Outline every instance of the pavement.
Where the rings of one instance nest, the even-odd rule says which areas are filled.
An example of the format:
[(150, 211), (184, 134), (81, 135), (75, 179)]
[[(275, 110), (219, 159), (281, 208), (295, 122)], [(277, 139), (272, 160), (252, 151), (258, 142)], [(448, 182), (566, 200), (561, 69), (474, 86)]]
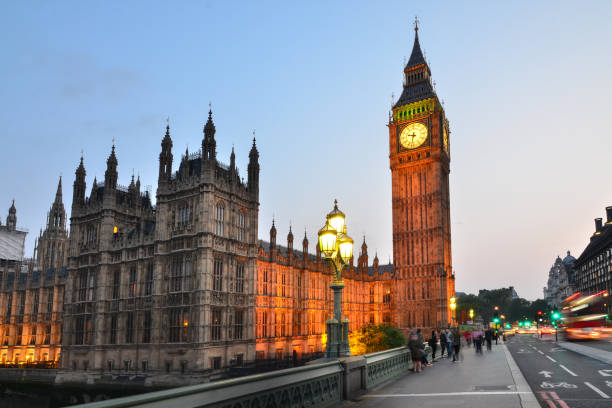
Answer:
[(399, 378), (383, 385), (362, 396), (356, 401), (344, 402), (340, 407), (379, 408), (384, 407), (397, 408), (411, 406), (419, 407), (488, 408), (534, 408), (540, 406), (509, 351), (500, 341), (499, 345), (493, 344), (491, 352), (484, 350), (482, 355), (476, 355), (474, 348), (462, 347), (463, 360), (454, 363), (447, 358), (439, 359), (430, 367), (425, 367), (421, 373), (407, 373)]
[[(542, 407), (549, 408), (595, 408), (612, 407), (612, 365), (574, 352), (564, 347), (564, 342), (554, 342), (554, 336), (541, 339), (536, 336), (524, 334), (511, 337), (506, 343), (507, 347)], [(606, 354), (605, 350), (598, 351)], [(574, 346), (574, 342), (567, 343)], [(594, 347), (590, 350), (599, 350)]]

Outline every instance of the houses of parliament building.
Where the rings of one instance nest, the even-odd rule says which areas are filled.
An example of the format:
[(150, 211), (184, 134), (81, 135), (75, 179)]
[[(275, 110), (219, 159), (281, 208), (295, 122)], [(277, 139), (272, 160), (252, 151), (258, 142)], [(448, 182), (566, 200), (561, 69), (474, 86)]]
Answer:
[[(254, 139), (250, 150), (246, 181), (239, 175), (233, 150), (227, 165), (217, 158), (215, 125), (210, 111), (203, 129), (201, 150), (184, 153), (175, 163), (170, 127), (162, 134), (156, 203), (133, 176), (128, 187), (118, 184), (118, 157), (114, 145), (108, 157), (104, 179), (87, 186), (83, 156), (75, 171), (69, 233), (62, 198), (61, 177), (45, 230), (39, 235), (33, 260), (0, 259), (0, 358), (3, 365), (45, 361), (60, 368), (61, 382), (85, 382), (92, 376), (124, 372), (148, 374), (153, 382), (168, 383), (179, 374), (199, 375), (257, 359), (299, 357), (323, 351), (326, 343), (325, 322), (333, 312), (333, 297), (329, 285), (333, 273), (320, 254), (315, 236), (311, 245), (306, 234), (296, 242), (290, 227), (285, 239), (278, 238), (273, 220), (267, 241), (259, 240), (259, 153)], [(432, 87), (429, 68), (422, 55), (417, 34), (411, 57), (405, 69), (404, 91), (393, 108), (388, 125), (393, 208), (393, 264), (381, 265), (376, 256), (371, 264), (365, 237), (357, 258), (343, 274), (345, 285), (342, 302), (343, 312), (353, 331), (367, 324), (390, 323), (405, 331), (413, 327), (447, 326), (451, 319), (447, 298), (455, 294), (451, 262), (448, 177), (450, 159), (448, 122)]]

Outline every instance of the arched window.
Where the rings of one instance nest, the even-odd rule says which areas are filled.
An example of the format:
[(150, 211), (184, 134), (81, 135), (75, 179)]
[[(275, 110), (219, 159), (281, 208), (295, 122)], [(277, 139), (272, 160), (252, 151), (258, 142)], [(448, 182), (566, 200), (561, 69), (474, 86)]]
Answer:
[(219, 203), (216, 207), (216, 214), (215, 221), (216, 219), (215, 227), (215, 231), (216, 235), (223, 236), (224, 234), (224, 211), (225, 209), (223, 204)]

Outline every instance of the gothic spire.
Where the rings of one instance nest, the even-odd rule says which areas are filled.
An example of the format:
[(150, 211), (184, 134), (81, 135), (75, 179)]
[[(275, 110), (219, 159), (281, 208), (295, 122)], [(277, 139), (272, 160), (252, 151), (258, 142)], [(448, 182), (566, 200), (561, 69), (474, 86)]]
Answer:
[(60, 175), (57, 189), (55, 199), (55, 203), (60, 204), (58, 203), (62, 203), (62, 176)]
[(202, 157), (205, 159), (216, 159), (216, 142), (214, 136), (216, 131), (215, 126), (213, 122), (212, 115), (212, 109), (209, 109), (208, 119), (204, 127), (204, 138), (202, 142)]
[(105, 192), (111, 189), (115, 189), (117, 185), (117, 180), (118, 176), (117, 169), (118, 162), (115, 153), (115, 146), (113, 142), (111, 153), (107, 161), (107, 168), (105, 174)]
[(425, 58), (424, 58), (419, 41), (418, 32), (419, 29), (418, 24), (418, 18), (415, 17), (415, 28), (414, 26), (415, 34), (415, 38), (411, 55), (405, 69), (411, 68), (422, 64), (426, 64)]

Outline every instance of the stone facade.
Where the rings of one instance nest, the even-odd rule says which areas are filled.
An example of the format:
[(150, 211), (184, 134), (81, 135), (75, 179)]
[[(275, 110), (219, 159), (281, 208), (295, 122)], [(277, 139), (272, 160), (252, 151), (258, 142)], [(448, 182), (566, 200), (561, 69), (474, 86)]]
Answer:
[[(66, 272), (65, 264), (68, 238), (66, 227), (66, 215), (62, 200), (62, 187), (60, 178), (55, 199), (47, 218), (47, 225), (38, 238), (33, 259), (0, 259), (0, 307), (2, 318), (0, 326), (0, 361), (2, 365), (32, 365), (40, 367), (56, 367), (61, 355), (63, 291)], [(14, 203), (10, 210), (7, 225), (4, 232), (12, 234), (22, 234), (24, 239), (26, 233), (16, 229), (16, 211)], [(23, 254), (23, 245), (20, 251)]]
[[(293, 248), (293, 232), (289, 231), (286, 248), (276, 244), (276, 229), (273, 223), (269, 242), (260, 241), (256, 279), (256, 348), (257, 358), (300, 358), (304, 355), (311, 355), (324, 351), (326, 343), (326, 322), (333, 314), (333, 292), (328, 287), (333, 275), (332, 269), (322, 258), (317, 243), (315, 256), (308, 252), (308, 238), (304, 236), (301, 252)], [(393, 287), (393, 264), (380, 265), (376, 255), (372, 266), (368, 266), (367, 246), (364, 239), (356, 266), (351, 263), (341, 274), (345, 284), (342, 303), (343, 317), (348, 318), (350, 332), (369, 324), (391, 323), (391, 294)]]
[(228, 365), (232, 360), (254, 360), (254, 279), (257, 251), (258, 191), (259, 163), (254, 139), (250, 155), (247, 183), (240, 179), (233, 151), (228, 166), (218, 161), (216, 155), (215, 127), (209, 111), (201, 151), (194, 154), (185, 151), (176, 172), (172, 173), (173, 155), (169, 126), (162, 140), (156, 206), (152, 205), (149, 193), (140, 191), (140, 180), (132, 181), (128, 187), (118, 186), (117, 160), (114, 147), (108, 159), (104, 183), (100, 185), (94, 180), (90, 196), (85, 198), (85, 170), (82, 159), (76, 173), (71, 220), (70, 246), (65, 301), (63, 368), (67, 370), (85, 370), (97, 372), (134, 371), (165, 374), (210, 372)]
[(449, 300), (455, 293), (451, 251), (449, 182), (450, 163), (449, 123), (431, 82), (431, 71), (421, 51), (418, 36), (418, 27), (415, 27), (415, 41), (410, 58), (404, 70), (405, 80), (402, 94), (392, 109), (389, 122), (389, 147), (392, 182), (393, 238), (393, 252), (396, 283), (393, 287), (393, 324), (407, 332), (412, 327), (444, 327), (452, 321)]

